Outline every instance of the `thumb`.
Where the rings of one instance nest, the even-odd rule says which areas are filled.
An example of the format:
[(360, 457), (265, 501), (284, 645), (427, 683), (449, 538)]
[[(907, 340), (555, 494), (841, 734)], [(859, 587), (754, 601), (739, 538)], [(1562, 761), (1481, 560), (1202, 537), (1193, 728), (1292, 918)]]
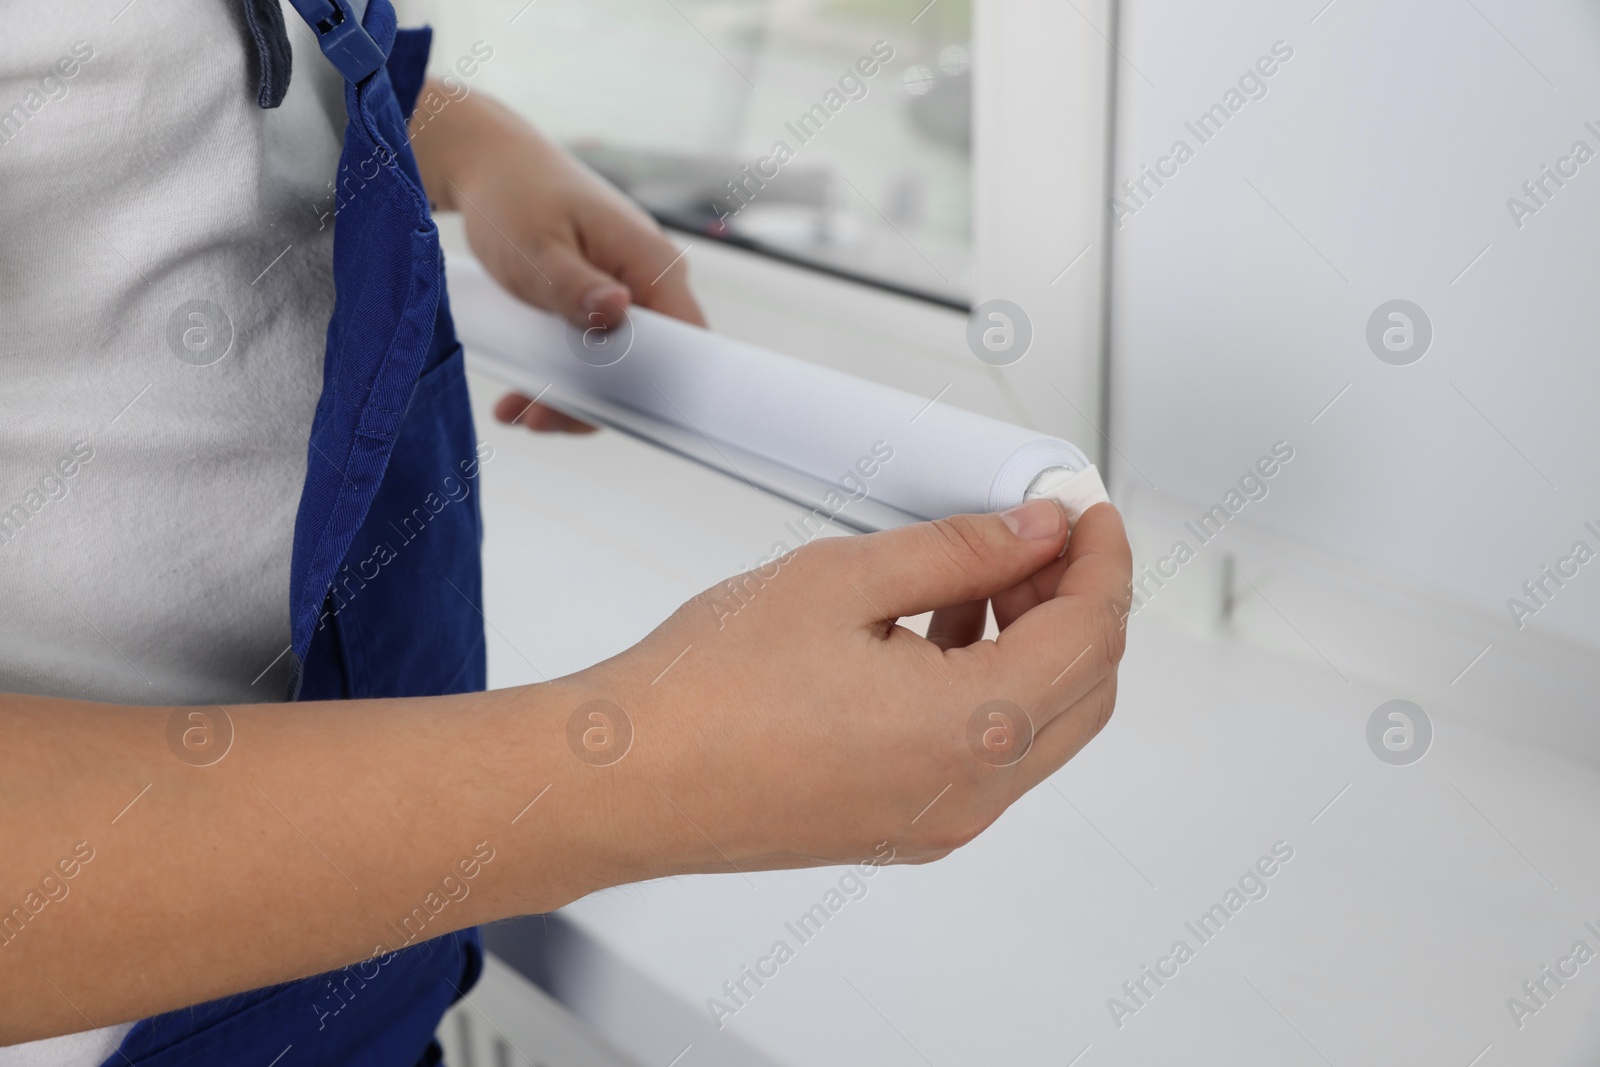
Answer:
[(851, 581), (870, 604), (875, 619), (898, 618), (984, 598), (1014, 586), (1057, 558), (1069, 534), (1066, 512), (1053, 500), (1036, 500), (997, 514), (960, 515), (851, 539), (849, 551), (853, 555)]
[(595, 267), (576, 251), (563, 245), (552, 243), (546, 247), (538, 258), (541, 269), (552, 283), (545, 287), (549, 303), (547, 307), (580, 329), (595, 327), (609, 328), (620, 323), (631, 300), (630, 289), (617, 279)]
[[(479, 257), (490, 274), (507, 290), (527, 303), (556, 314), (580, 329), (594, 327), (609, 328), (621, 321), (631, 301), (630, 289), (624, 283), (594, 266), (575, 250), (558, 241), (549, 240), (529, 255), (503, 241), (489, 241)], [(474, 251), (485, 242), (473, 242)]]

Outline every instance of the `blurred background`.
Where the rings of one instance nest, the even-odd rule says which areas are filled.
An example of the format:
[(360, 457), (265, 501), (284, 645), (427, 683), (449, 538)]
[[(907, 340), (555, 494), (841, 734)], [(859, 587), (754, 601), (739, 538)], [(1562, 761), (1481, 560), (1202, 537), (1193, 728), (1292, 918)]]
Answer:
[[(959, 305), (971, 296), (971, 16), (966, 0), (596, 0), (465, 0), (430, 18), (440, 29), (438, 56), (453, 56), (477, 39), (498, 44), (504, 57), (489, 62), (473, 83), (511, 103), (670, 226)], [(804, 143), (792, 128), (879, 40), (891, 43), (893, 60), (851, 93), (824, 131)], [(796, 154), (772, 178), (740, 200), (727, 187), (782, 141)]]

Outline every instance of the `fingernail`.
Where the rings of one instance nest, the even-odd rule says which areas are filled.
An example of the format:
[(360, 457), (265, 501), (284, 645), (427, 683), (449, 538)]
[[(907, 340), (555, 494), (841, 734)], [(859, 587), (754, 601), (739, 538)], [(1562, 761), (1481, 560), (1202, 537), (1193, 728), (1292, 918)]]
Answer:
[(620, 318), (620, 313), (627, 305), (630, 295), (626, 287), (613, 283), (601, 283), (590, 289), (584, 296), (581, 302), (582, 309), (585, 315), (601, 314), (609, 318), (614, 315)]
[(1052, 500), (1034, 500), (1002, 512), (1000, 517), (1013, 534), (1022, 540), (1045, 539), (1055, 536), (1061, 529), (1064, 517), (1063, 510)]

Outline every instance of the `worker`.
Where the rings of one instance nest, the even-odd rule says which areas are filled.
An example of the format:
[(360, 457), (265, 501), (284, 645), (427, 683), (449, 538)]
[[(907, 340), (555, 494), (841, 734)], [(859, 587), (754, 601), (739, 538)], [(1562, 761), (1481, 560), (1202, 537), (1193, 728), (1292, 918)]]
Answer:
[[(478, 484), (492, 451), (474, 433), (433, 211), (461, 211), (476, 256), (513, 295), (584, 325), (616, 323), (632, 302), (701, 324), (682, 259), (651, 220), (518, 117), (461, 80), (425, 82), (428, 31), (399, 29), (388, 0), (86, 0), (13, 9), (0, 54), (0, 704), (0, 1066), (437, 1064), (436, 1023), (480, 973), (479, 923), (554, 909), (599, 889), (662, 876), (876, 861), (927, 862), (963, 845), (1086, 744), (1111, 714), (1128, 604), (1129, 550), (1118, 514), (1101, 504), (1074, 527), (1051, 500), (799, 548), (732, 620), (693, 600), (622, 655), (544, 684), (486, 692)], [(567, 417), (512, 395), (496, 416), (540, 430), (584, 430)], [(627, 751), (597, 761), (587, 736), (625, 729)], [(1003, 732), (1016, 758), (989, 759), (973, 724)], [(926, 639), (895, 622), (932, 610)], [(1001, 634), (981, 639), (990, 605)]]

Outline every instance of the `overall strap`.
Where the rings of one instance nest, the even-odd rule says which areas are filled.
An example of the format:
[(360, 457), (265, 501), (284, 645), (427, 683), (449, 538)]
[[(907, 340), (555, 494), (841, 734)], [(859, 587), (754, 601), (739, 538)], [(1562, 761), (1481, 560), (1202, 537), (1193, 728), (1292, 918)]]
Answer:
[[(476, 478), (478, 461), (461, 354), (448, 312), (438, 237), (410, 148), (405, 122), (426, 62), (428, 30), (398, 30), (390, 0), (293, 0), (332, 62), (345, 74), (346, 130), (337, 188), (333, 266), (335, 305), (329, 325), (323, 387), (309, 441), (306, 481), (296, 519), (290, 593), (296, 696), (307, 699), (456, 692), (482, 688), (485, 680)], [(433, 1034), (442, 1013), (476, 980), (482, 966), (481, 942), (475, 928), (436, 936), (427, 909), (390, 919), (390, 930), (370, 958), (338, 970), (173, 1011), (138, 1022), (102, 1067), (190, 1067), (277, 1062), (282, 1067), (426, 1067), (440, 1062)]]
[(320, 49), (351, 84), (358, 84), (385, 64), (387, 57), (385, 51), (368, 33), (363, 24), (367, 0), (291, 0), (292, 4), (316, 36)]
[[(358, 83), (385, 64), (385, 53), (362, 26), (367, 0), (290, 0), (296, 10), (315, 36), (320, 49), (349, 82)], [(257, 105), (266, 110), (278, 107), (285, 97), (292, 72), (292, 51), (279, 0), (243, 0), (244, 16), (257, 54), (259, 70)]]

